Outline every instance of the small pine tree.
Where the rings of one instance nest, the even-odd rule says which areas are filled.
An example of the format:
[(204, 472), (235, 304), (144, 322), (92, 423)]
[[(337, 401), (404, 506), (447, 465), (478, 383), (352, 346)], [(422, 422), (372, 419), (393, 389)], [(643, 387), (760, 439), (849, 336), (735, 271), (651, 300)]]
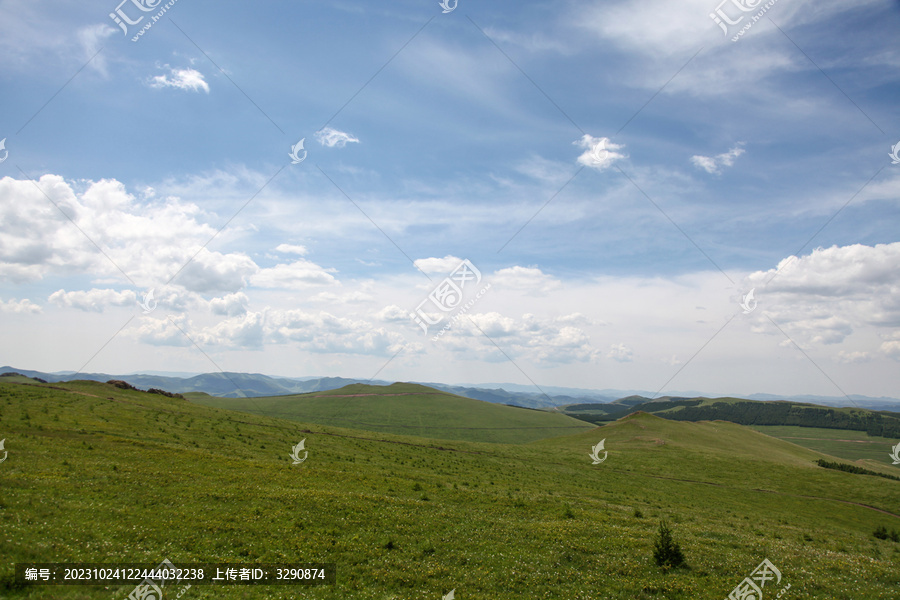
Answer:
[(657, 565), (664, 568), (675, 568), (684, 565), (685, 561), (680, 545), (674, 541), (671, 530), (665, 520), (661, 520), (657, 537), (655, 541), (653, 553), (654, 558)]

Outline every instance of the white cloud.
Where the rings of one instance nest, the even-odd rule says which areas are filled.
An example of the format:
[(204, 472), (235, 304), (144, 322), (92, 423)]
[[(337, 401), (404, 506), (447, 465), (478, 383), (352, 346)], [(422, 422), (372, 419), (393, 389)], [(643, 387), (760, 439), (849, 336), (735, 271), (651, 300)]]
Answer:
[[(44, 175), (37, 181), (21, 181), (6, 177), (0, 179), (0, 278), (15, 282), (36, 281), (48, 276), (89, 274), (93, 277), (116, 278), (121, 283), (129, 283), (125, 276), (141, 288), (159, 287), (189, 261), (198, 248), (216, 234), (216, 230), (200, 220), (202, 213), (197, 206), (172, 197), (144, 204), (140, 203), (117, 180), (106, 180), (69, 183), (58, 175)], [(230, 291), (241, 284), (239, 275), (226, 285), (199, 285), (211, 278), (203, 272), (211, 269), (219, 279), (230, 271), (223, 263), (231, 263), (231, 271), (240, 267), (243, 275), (256, 269), (255, 264), (242, 254), (225, 255), (204, 250), (185, 270), (192, 276), (184, 280), (189, 289), (199, 290), (217, 287)], [(230, 232), (226, 229), (218, 236), (224, 240)], [(76, 195), (74, 185), (84, 190)]]
[(224, 297), (211, 299), (209, 303), (210, 311), (214, 314), (232, 317), (242, 315), (247, 312), (247, 307), (249, 303), (249, 299), (243, 292), (239, 292), (225, 295)]
[(135, 339), (140, 342), (155, 346), (168, 346), (185, 347), (194, 345), (188, 336), (191, 332), (191, 323), (184, 314), (167, 317), (157, 317), (153, 316), (141, 317), (138, 326), (125, 332), (126, 336)]
[(79, 310), (91, 312), (103, 312), (107, 306), (135, 306), (138, 301), (136, 293), (130, 289), (120, 292), (110, 289), (96, 289), (85, 291), (75, 291), (67, 292), (61, 289), (49, 295), (48, 301), (62, 307), (74, 308)]
[(310, 302), (323, 302), (331, 304), (358, 304), (371, 302), (374, 298), (369, 294), (359, 291), (354, 291), (342, 294), (336, 294), (329, 292), (321, 292), (309, 298)]
[(149, 81), (149, 86), (158, 89), (170, 87), (187, 91), (198, 91), (202, 90), (208, 94), (210, 90), (209, 86), (205, 80), (203, 74), (193, 68), (181, 69), (174, 69), (166, 65), (163, 67), (168, 69), (169, 73), (156, 76)]
[(319, 353), (361, 354), (389, 356), (407, 346), (403, 336), (374, 325), (368, 321), (339, 316), (323, 311), (312, 313), (299, 310), (270, 311), (266, 325), (268, 336), (274, 343), (289, 343), (310, 352)]
[(491, 284), (500, 287), (544, 293), (560, 287), (560, 281), (542, 272), (539, 268), (533, 267), (514, 266), (496, 271), (490, 278)]
[(38, 305), (33, 303), (27, 299), (18, 300), (18, 301), (11, 299), (7, 301), (0, 300), (0, 312), (18, 314), (29, 313), (34, 314), (42, 312), (42, 308)]
[(895, 341), (888, 341), (881, 344), (880, 349), (885, 355), (894, 359), (900, 361), (900, 341), (893, 340)]
[(576, 140), (573, 144), (586, 150), (578, 157), (577, 162), (581, 165), (599, 170), (603, 170), (607, 168), (617, 160), (626, 158), (626, 156), (615, 151), (623, 148), (623, 145), (612, 143), (609, 138), (603, 137), (596, 138), (588, 134), (584, 134), (580, 140)]
[(83, 51), (84, 61), (90, 60), (90, 66), (104, 76), (107, 76), (107, 67), (106, 58), (102, 51), (98, 52), (102, 48), (104, 41), (119, 31), (118, 30), (106, 24), (96, 24), (79, 29), (76, 34), (79, 43)]
[(283, 243), (274, 248), (277, 252), (289, 254), (305, 255), (309, 252), (304, 246), (300, 245), (294, 245)]
[(720, 174), (722, 167), (729, 167), (733, 166), (735, 160), (744, 153), (743, 142), (739, 142), (735, 147), (726, 152), (713, 157), (709, 157), (700, 155), (695, 155), (691, 157), (691, 162), (697, 167), (711, 174)]
[[(519, 320), (496, 312), (483, 313), (469, 313), (454, 321), (451, 328), (445, 331), (436, 343), (447, 347), (454, 352), (481, 360), (496, 362), (507, 360), (506, 356), (513, 358), (522, 357), (542, 366), (596, 361), (601, 355), (591, 344), (588, 336), (581, 328), (567, 324), (585, 318), (578, 314), (547, 318), (538, 317), (532, 314), (524, 314)], [(505, 354), (498, 352), (494, 343), (500, 346)], [(446, 324), (442, 322), (434, 327), (438, 329)]]
[(249, 312), (224, 320), (196, 334), (196, 340), (198, 344), (227, 346), (246, 349), (258, 349), (262, 347), (264, 340), (266, 315), (261, 312), (256, 313)]
[(317, 141), (322, 145), (328, 147), (335, 147), (342, 148), (348, 143), (359, 143), (359, 139), (347, 133), (339, 131), (330, 127), (327, 127), (315, 134)]
[(173, 280), (189, 290), (200, 293), (221, 292), (235, 292), (246, 286), (250, 278), (259, 271), (259, 267), (248, 257), (239, 253), (224, 254), (217, 252), (211, 252), (204, 247), (181, 271)]
[[(839, 247), (819, 248), (802, 257), (789, 257), (779, 262), (777, 269), (750, 274), (744, 285), (748, 288), (755, 287), (760, 306), (797, 344), (830, 345), (841, 343), (858, 329), (868, 326), (900, 327), (900, 242), (870, 246), (858, 244)], [(765, 329), (765, 321), (761, 320), (761, 329)]]
[(414, 260), (415, 266), (424, 273), (429, 274), (448, 275), (456, 269), (464, 260), (451, 255), (448, 255), (442, 258), (437, 258), (433, 257)]
[(392, 323), (405, 323), (412, 322), (410, 315), (410, 311), (402, 308), (396, 305), (386, 306), (375, 314), (375, 318), (381, 322)]
[(835, 361), (846, 364), (857, 364), (871, 361), (872, 357), (870, 353), (862, 351), (840, 351), (835, 358)]
[(715, 1), (703, 0), (682, 0), (676, 3), (665, 0), (631, 0), (585, 3), (576, 5), (569, 17), (573, 26), (585, 29), (605, 41), (609, 40), (630, 51), (651, 55), (663, 54), (670, 55), (690, 50), (695, 50), (707, 40), (721, 38), (721, 32), (707, 15), (715, 8)]
[(532, 156), (515, 165), (514, 168), (517, 172), (546, 184), (557, 187), (569, 179), (571, 175), (568, 168), (568, 165), (562, 162), (550, 160), (537, 156)]
[(305, 259), (300, 259), (288, 264), (279, 264), (274, 267), (261, 269), (251, 280), (252, 285), (267, 288), (294, 289), (305, 289), (310, 287), (339, 285), (339, 283), (331, 273), (337, 272), (335, 268), (327, 269)]
[(633, 351), (622, 343), (617, 344), (610, 345), (610, 351), (606, 356), (620, 362), (633, 362)]

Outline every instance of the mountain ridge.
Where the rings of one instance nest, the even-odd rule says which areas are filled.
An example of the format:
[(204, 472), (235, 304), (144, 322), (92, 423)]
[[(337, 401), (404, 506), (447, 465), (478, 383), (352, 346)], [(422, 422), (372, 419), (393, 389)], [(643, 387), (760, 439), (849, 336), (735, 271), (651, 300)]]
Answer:
[[(392, 381), (336, 377), (296, 377), (272, 376), (259, 373), (224, 372), (195, 374), (189, 377), (159, 375), (160, 371), (128, 374), (85, 373), (69, 371), (47, 372), (3, 366), (0, 372), (16, 372), (29, 377), (37, 377), (52, 382), (66, 381), (74, 378), (98, 381), (119, 379), (141, 388), (153, 387), (176, 393), (182, 393), (202, 391), (222, 398), (256, 397), (305, 393), (335, 389), (354, 383), (389, 385)], [(656, 394), (645, 390), (630, 390), (571, 388), (555, 386), (530, 386), (510, 383), (454, 384), (415, 381), (433, 388), (474, 399), (529, 408), (553, 408), (576, 404), (608, 404), (633, 396), (640, 396), (648, 399)], [(900, 399), (888, 397), (871, 397), (851, 394), (846, 397), (809, 395), (780, 395), (755, 393), (747, 396), (731, 396), (749, 400), (807, 402), (836, 407), (847, 407), (900, 412)], [(712, 394), (693, 392), (668, 392), (658, 398), (683, 398), (714, 397)]]

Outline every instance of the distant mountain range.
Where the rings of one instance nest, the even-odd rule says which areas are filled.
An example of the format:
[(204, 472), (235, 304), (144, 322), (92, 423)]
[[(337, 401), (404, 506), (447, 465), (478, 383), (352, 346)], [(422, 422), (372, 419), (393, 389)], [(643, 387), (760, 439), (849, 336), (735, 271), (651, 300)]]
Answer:
[[(156, 388), (175, 393), (202, 391), (214, 396), (230, 398), (272, 396), (332, 390), (354, 383), (389, 385), (394, 381), (356, 379), (339, 377), (276, 377), (260, 374), (228, 372), (196, 374), (173, 372), (150, 372), (131, 374), (80, 373), (68, 371), (50, 373), (7, 366), (0, 367), (0, 373), (12, 372), (53, 382), (81, 379), (98, 381), (123, 380), (141, 389)], [(431, 382), (409, 382), (418, 383), (465, 397), (495, 403), (532, 408), (552, 408), (574, 404), (609, 403), (629, 396), (652, 398), (655, 393), (643, 390), (594, 389), (542, 386), (539, 391), (535, 386), (505, 383), (467, 384), (454, 385)], [(900, 399), (887, 397), (872, 397), (857, 395), (838, 397), (807, 395), (783, 396), (767, 394), (753, 394), (741, 398), (765, 401), (784, 400), (838, 407), (847, 406), (877, 410), (900, 412)], [(667, 392), (660, 399), (711, 397), (703, 392)]]

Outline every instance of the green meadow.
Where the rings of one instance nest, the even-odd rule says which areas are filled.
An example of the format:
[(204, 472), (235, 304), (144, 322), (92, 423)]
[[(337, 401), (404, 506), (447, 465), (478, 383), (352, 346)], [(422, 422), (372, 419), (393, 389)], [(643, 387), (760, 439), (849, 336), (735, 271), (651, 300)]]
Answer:
[[(0, 598), (123, 600), (134, 586), (16, 586), (13, 576), (15, 562), (204, 562), (279, 563), (328, 562), (337, 565), (337, 583), (329, 586), (193, 586), (181, 599), (439, 599), (454, 588), (457, 600), (541, 598), (575, 600), (723, 599), (766, 557), (782, 572), (786, 599), (896, 600), (900, 586), (900, 543), (873, 537), (876, 526), (900, 531), (900, 481), (819, 468), (813, 461), (832, 457), (748, 428), (722, 422), (677, 422), (639, 413), (597, 428), (560, 419), (561, 415), (501, 406), (413, 389), (382, 397), (369, 385), (338, 393), (239, 401), (192, 395), (186, 401), (86, 381), (51, 384), (7, 378), (0, 382), (0, 433), (9, 455), (0, 465)], [(651, 559), (654, 537), (661, 518), (669, 521), (688, 565), (664, 572)], [(302, 438), (310, 455), (301, 465), (293, 465), (288, 453)], [(587, 454), (604, 438), (608, 458), (595, 466)]]
[(858, 431), (788, 426), (751, 426), (753, 429), (774, 437), (820, 452), (851, 461), (864, 461), (859, 465), (890, 474), (898, 475), (897, 468), (891, 468), (890, 451), (900, 440), (868, 435), (864, 432)]

